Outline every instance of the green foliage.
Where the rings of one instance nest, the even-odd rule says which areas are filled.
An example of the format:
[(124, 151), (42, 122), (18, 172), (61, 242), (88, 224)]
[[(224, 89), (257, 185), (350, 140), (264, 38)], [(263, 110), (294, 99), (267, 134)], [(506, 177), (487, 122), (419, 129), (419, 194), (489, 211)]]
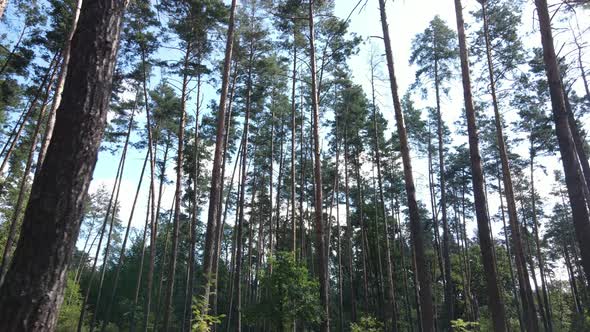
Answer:
[(75, 281), (73, 272), (70, 272), (67, 278), (63, 304), (62, 305), (59, 313), (56, 331), (63, 332), (75, 331), (77, 327), (83, 299), (80, 290), (80, 286)]
[(208, 314), (209, 308), (207, 299), (202, 296), (198, 298), (193, 298), (192, 310), (193, 312), (193, 319), (191, 323), (191, 330), (194, 332), (207, 332), (211, 331), (211, 327), (215, 324), (220, 324), (222, 319), (226, 315), (220, 315), (216, 316)]
[(351, 323), (351, 332), (380, 332), (384, 331), (383, 327), (383, 323), (379, 321), (374, 317), (369, 315), (361, 316), (359, 323)]
[(453, 320), (451, 321), (451, 325), (453, 329), (453, 331), (462, 332), (476, 331), (479, 327), (479, 323), (478, 322), (474, 322), (464, 321), (461, 319), (457, 319), (459, 320)]
[(263, 276), (262, 281), (264, 298), (261, 303), (247, 309), (245, 315), (247, 320), (253, 323), (261, 323), (264, 319), (271, 324), (275, 330), (288, 330), (295, 319), (311, 324), (320, 323), (322, 310), (319, 301), (319, 284), (317, 280), (310, 278), (307, 268), (303, 264), (296, 262), (292, 252), (278, 252), (273, 259), (273, 272)]

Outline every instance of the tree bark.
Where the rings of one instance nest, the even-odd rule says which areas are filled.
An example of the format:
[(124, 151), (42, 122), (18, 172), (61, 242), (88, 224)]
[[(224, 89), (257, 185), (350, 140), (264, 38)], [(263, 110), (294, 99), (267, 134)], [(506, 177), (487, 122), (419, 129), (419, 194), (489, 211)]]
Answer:
[(440, 102), (440, 91), (438, 69), (438, 60), (435, 58), (435, 89), (436, 99), (437, 121), (438, 150), (439, 160), (439, 180), (441, 195), (440, 199), (442, 224), (443, 224), (443, 239), (442, 247), (444, 263), (445, 295), (446, 318), (444, 321), (445, 328), (450, 330), (451, 326), (450, 321), (454, 319), (454, 287), (451, 272), (450, 245), (450, 241), (449, 228), (447, 218), (446, 195), (445, 165), (444, 160), (444, 152), (443, 123)]
[(172, 300), (174, 289), (178, 250), (179, 235), (182, 194), (183, 167), (184, 155), (184, 135), (186, 119), (186, 109), (187, 93), (189, 77), (187, 72), (188, 70), (191, 45), (189, 41), (187, 46), (184, 61), (184, 70), (181, 97), (180, 113), (181, 111), (178, 133), (177, 161), (176, 174), (175, 200), (172, 245), (171, 262), (168, 274), (168, 282), (166, 296), (164, 313), (163, 330), (168, 332), (170, 324), (170, 316), (172, 309)]
[(315, 0), (310, 0), (309, 5), (309, 29), (311, 84), (313, 119), (314, 159), (314, 206), (315, 218), (316, 246), (319, 270), (320, 292), (320, 300), (322, 308), (322, 320), (320, 326), (320, 332), (330, 332), (330, 326), (329, 303), (328, 266), (324, 234), (322, 187), (321, 160), (320, 152), (319, 115), (319, 107), (316, 71), (315, 46), (314, 7)]
[(455, 0), (455, 8), (460, 51), (461, 64), (463, 88), (469, 139), (469, 145), (472, 176), (473, 193), (474, 197), (480, 247), (488, 294), (490, 311), (495, 332), (499, 332), (506, 331), (507, 326), (505, 310), (498, 283), (497, 269), (494, 258), (493, 245), (487, 212), (483, 173), (479, 148), (479, 141), (476, 123), (476, 116), (472, 98), (471, 85), (468, 57), (462, 10), (461, 0)]
[(19, 190), (16, 203), (14, 207), (6, 242), (3, 252), (2, 259), (0, 266), (0, 283), (1, 285), (6, 268), (13, 245), (17, 230), (17, 224), (20, 217), (24, 201), (27, 181), (32, 166), (34, 155), (37, 145), (37, 141), (47, 104), (55, 72), (55, 67), (54, 65), (57, 60), (55, 56), (49, 67), (49, 69), (52, 73), (44, 93), (44, 99), (40, 108), (34, 131), (31, 137), (31, 141), (28, 156), (20, 183)]
[(491, 52), (491, 46), (486, 6), (487, 2), (482, 2), (482, 12), (484, 27), (484, 33), (486, 48), (487, 63), (490, 82), (490, 93), (492, 97), (492, 103), (494, 110), (496, 137), (501, 161), (502, 177), (508, 212), (509, 226), (510, 224), (512, 245), (514, 249), (514, 256), (518, 279), (520, 296), (520, 301), (522, 304), (524, 316), (523, 318), (527, 331), (532, 332), (539, 330), (538, 324), (529, 276), (526, 267), (526, 263), (514, 195), (513, 186), (506, 145), (503, 132), (502, 121), (497, 100), (494, 70)]
[(204, 290), (204, 296), (207, 306), (209, 300), (211, 288), (210, 282), (213, 278), (212, 273), (213, 260), (215, 256), (215, 247), (214, 242), (217, 237), (217, 218), (220, 200), (222, 195), (221, 190), (221, 184), (223, 180), (220, 175), (223, 157), (225, 123), (226, 121), (225, 117), (226, 103), (229, 87), (232, 54), (233, 50), (234, 26), (236, 7), (237, 0), (232, 0), (229, 18), (225, 54), (222, 77), (222, 83), (219, 107), (217, 111), (217, 116), (214, 157), (212, 168), (208, 215), (204, 246), (203, 273), (205, 277)]
[(62, 58), (60, 71), (54, 93), (54, 97), (45, 128), (45, 132), (38, 158), (36, 174), (40, 171), (54, 130), (56, 117), (56, 112), (61, 102), (62, 94), (67, 73), (68, 66), (70, 59), (71, 43), (79, 18), (82, 4), (82, 0), (77, 0), (75, 4), (74, 12), (68, 36), (61, 54), (61, 58)]
[(395, 76), (392, 50), (386, 14), (385, 4), (385, 0), (379, 0), (381, 21), (389, 75), (393, 100), (398, 134), (400, 142), (400, 146), (403, 163), (405, 186), (408, 204), (410, 220), (410, 227), (414, 248), (416, 263), (416, 267), (419, 281), (417, 287), (419, 291), (420, 297), (421, 314), (422, 328), (424, 332), (432, 332), (434, 328), (431, 278), (426, 258), (423, 240), (423, 226), (421, 225), (412, 170), (411, 159), (406, 129), (404, 123), (403, 115), (399, 99), (397, 81)]
[(240, 208), (237, 223), (236, 250), (234, 280), (234, 290), (236, 294), (236, 303), (234, 315), (236, 320), (235, 329), (236, 332), (241, 332), (242, 328), (241, 312), (242, 310), (241, 272), (242, 264), (242, 232), (244, 221), (244, 207), (245, 201), (247, 174), (249, 130), (249, 126), (251, 107), (252, 79), (253, 51), (253, 45), (250, 43), (247, 80), (244, 122), (243, 137), (243, 149), (241, 169), (241, 184), (239, 200), (238, 204)]
[(72, 41), (72, 52), (61, 104), (58, 110), (55, 130), (45, 158), (44, 166), (33, 182), (30, 198), (25, 214), (21, 233), (12, 263), (0, 291), (0, 325), (6, 331), (50, 331), (55, 328), (59, 308), (62, 302), (67, 269), (79, 230), (84, 198), (93, 172), (101, 139), (105, 128), (122, 17), (128, 0), (104, 0), (83, 3), (79, 25)]
[[(183, 323), (187, 317), (188, 318), (187, 322), (183, 324), (182, 329), (190, 330), (192, 315), (191, 307), (194, 290), (194, 273), (196, 261), (195, 253), (196, 247), (197, 224), (198, 220), (197, 216), (198, 212), (199, 196), (198, 181), (200, 177), (200, 163), (199, 144), (200, 140), (199, 131), (199, 119), (201, 104), (201, 76), (200, 72), (197, 76), (197, 94), (196, 103), (194, 145), (194, 153), (193, 157), (195, 161), (194, 167), (193, 182), (192, 214), (191, 216), (189, 238), (190, 236), (190, 249), (188, 263), (186, 295), (185, 298), (185, 308), (188, 308), (188, 313), (183, 314)], [(218, 250), (215, 256), (218, 257)]]
[(570, 203), (572, 209), (575, 233), (579, 244), (586, 280), (590, 283), (590, 242), (586, 239), (590, 238), (590, 224), (588, 206), (584, 194), (584, 187), (585, 181), (581, 171), (574, 143), (568, 122), (560, 73), (553, 42), (550, 17), (548, 9), (547, 0), (535, 0), (539, 21), (545, 67), (550, 92), (555, 129), (564, 170)]
[(291, 175), (291, 208), (292, 244), (292, 251), (295, 258), (296, 256), (296, 245), (297, 241), (296, 236), (296, 199), (295, 195), (296, 187), (296, 171), (295, 167), (296, 149), (296, 85), (297, 63), (296, 31), (294, 31), (293, 50), (292, 90), (291, 103)]

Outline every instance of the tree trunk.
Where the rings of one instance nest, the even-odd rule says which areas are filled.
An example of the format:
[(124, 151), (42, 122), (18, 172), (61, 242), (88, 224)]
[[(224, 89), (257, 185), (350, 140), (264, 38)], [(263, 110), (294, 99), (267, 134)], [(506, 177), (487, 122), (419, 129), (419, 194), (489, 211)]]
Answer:
[(487, 61), (490, 84), (490, 90), (494, 112), (496, 136), (501, 161), (502, 177), (508, 212), (508, 216), (511, 233), (512, 245), (514, 249), (514, 256), (518, 279), (520, 296), (520, 301), (523, 307), (524, 319), (527, 331), (532, 332), (539, 330), (531, 287), (530, 280), (526, 266), (523, 246), (518, 219), (511, 174), (508, 158), (508, 154), (503, 132), (502, 121), (497, 100), (495, 82), (496, 82), (491, 52), (491, 44), (489, 38), (489, 29), (486, 8), (486, 2), (482, 2), (482, 8)]
[(578, 294), (577, 283), (576, 285), (575, 275), (572, 267), (571, 262), (570, 256), (566, 245), (564, 243), (563, 248), (564, 257), (568, 274), (568, 278), (569, 280), (575, 307), (578, 314), (583, 313), (583, 308)]
[(236, 305), (234, 314), (236, 319), (235, 332), (241, 332), (242, 328), (241, 313), (242, 308), (241, 279), (242, 257), (242, 230), (244, 222), (245, 197), (246, 191), (247, 172), (249, 131), (249, 126), (251, 106), (252, 80), (253, 52), (253, 46), (250, 42), (247, 80), (244, 122), (243, 136), (243, 150), (241, 172), (241, 184), (239, 202), (240, 211), (237, 221), (236, 252), (234, 278), (234, 290), (236, 294)]
[(39, 114), (31, 140), (29, 151), (25, 167), (19, 187), (19, 190), (16, 203), (14, 207), (7, 238), (3, 252), (2, 259), (0, 266), (0, 285), (3, 279), (12, 249), (17, 230), (17, 226), (21, 213), (24, 201), (27, 182), (32, 165), (38, 137), (45, 112), (55, 72), (55, 64), (58, 58), (54, 57), (49, 67), (49, 69), (52, 73), (44, 93), (44, 99), (39, 110)]
[(323, 214), (322, 183), (320, 147), (319, 120), (319, 107), (316, 71), (315, 46), (314, 17), (314, 6), (315, 0), (309, 1), (309, 30), (310, 54), (311, 86), (313, 119), (314, 157), (314, 182), (315, 186), (314, 193), (315, 228), (317, 240), (316, 246), (319, 270), (320, 292), (320, 298), (323, 314), (322, 320), (320, 327), (320, 332), (330, 332), (329, 301), (328, 268), (327, 256), (325, 250), (325, 246)]
[(54, 92), (54, 96), (52, 104), (45, 128), (45, 132), (38, 158), (36, 174), (40, 171), (50, 142), (52, 137), (56, 118), (56, 112), (61, 102), (62, 94), (67, 73), (68, 66), (70, 59), (71, 42), (78, 23), (81, 8), (82, 4), (82, 0), (76, 0), (74, 11), (68, 36), (61, 54), (62, 61), (58, 79)]
[(211, 183), (207, 224), (204, 247), (203, 268), (203, 273), (205, 277), (204, 297), (207, 305), (209, 300), (211, 288), (212, 272), (213, 261), (216, 249), (214, 243), (217, 237), (217, 229), (218, 225), (217, 220), (219, 205), (222, 196), (221, 189), (221, 184), (223, 180), (220, 175), (223, 158), (224, 141), (226, 100), (228, 95), (234, 34), (234, 25), (236, 6), (237, 0), (232, 0), (231, 5), (228, 27), (222, 78), (222, 83), (219, 107), (217, 111), (217, 116), (214, 157), (212, 168)]
[(451, 274), (450, 245), (450, 241), (449, 228), (447, 219), (445, 171), (443, 144), (444, 146), (443, 135), (443, 123), (440, 102), (440, 97), (438, 71), (438, 60), (435, 58), (435, 87), (436, 99), (437, 121), (438, 150), (439, 160), (439, 180), (441, 195), (440, 202), (441, 213), (443, 228), (443, 239), (442, 247), (444, 262), (445, 296), (446, 318), (444, 321), (444, 328), (451, 329), (450, 321), (454, 319), (454, 287)]
[(397, 127), (403, 164), (405, 184), (410, 220), (410, 226), (414, 248), (419, 282), (417, 286), (419, 290), (420, 296), (421, 313), (422, 327), (424, 332), (430, 332), (434, 330), (432, 294), (431, 280), (425, 253), (423, 239), (423, 228), (420, 221), (420, 217), (416, 197), (416, 191), (413, 178), (409, 145), (400, 102), (398, 92), (398, 88), (394, 70), (393, 57), (385, 7), (385, 0), (379, 0), (381, 21), (389, 75), (394, 106)]
[(553, 330), (551, 314), (550, 309), (550, 305), (545, 278), (544, 265), (543, 258), (541, 252), (538, 230), (537, 210), (536, 205), (536, 197), (534, 173), (534, 158), (531, 154), (530, 163), (531, 193), (532, 217), (533, 227), (533, 231), (535, 243), (536, 254), (538, 263), (541, 282), (545, 314), (547, 324), (546, 328), (547, 332), (552, 332)]
[(498, 192), (500, 200), (501, 217), (502, 221), (505, 238), (505, 245), (507, 256), (508, 264), (510, 275), (512, 293), (513, 299), (513, 303), (516, 308), (517, 313), (519, 321), (519, 327), (521, 332), (526, 331), (525, 321), (524, 321), (521, 309), (521, 303), (519, 300), (517, 292), (517, 284), (515, 279), (514, 274), (512, 263), (512, 250), (510, 244), (508, 228), (507, 229), (506, 222), (504, 204), (500, 174), (499, 173), (497, 178), (498, 182)]
[[(153, 279), (155, 264), (155, 246), (157, 235), (157, 218), (155, 209), (156, 207), (155, 203), (156, 199), (155, 190), (156, 151), (156, 143), (153, 138), (152, 131), (152, 120), (149, 109), (148, 90), (147, 56), (145, 47), (142, 45), (140, 51), (142, 68), (141, 75), (141, 84), (143, 92), (145, 112), (146, 114), (146, 130), (148, 138), (148, 148), (150, 167), (150, 180), (146, 218), (149, 217), (150, 225), (150, 258), (148, 270), (145, 306), (143, 321), (144, 332), (147, 328), (148, 320), (151, 307), (151, 302)], [(131, 323), (130, 330), (133, 331), (135, 322), (133, 318), (135, 307), (134, 305), (131, 317)], [(135, 302), (137, 302), (138, 292), (136, 289), (136, 295)], [(141, 276), (138, 276), (138, 286), (141, 279)], [(145, 252), (145, 237), (144, 239), (143, 249)], [(144, 258), (142, 251), (142, 261)], [(140, 269), (143, 269), (143, 264)]]
[[(218, 207), (216, 225), (218, 225), (216, 232), (214, 255), (212, 264), (213, 282), (212, 286), (214, 290), (211, 301), (211, 310), (216, 316), (218, 308), (218, 288), (219, 284), (218, 279), (218, 274), (219, 260), (221, 252), (221, 246), (227, 213), (229, 199), (232, 189), (235, 172), (238, 162), (242, 147), (240, 138), (240, 146), (238, 149), (238, 156), (235, 163), (226, 200), (225, 201), (225, 209), (223, 206), (224, 181), (222, 179), (220, 190), (221, 194)], [(232, 109), (237, 77), (237, 67), (234, 67), (233, 77), (228, 104), (226, 117), (227, 117), (225, 132), (223, 151), (223, 160), (222, 165), (221, 178), (225, 180), (225, 166), (227, 162), (229, 138), (232, 126)], [(222, 218), (222, 210), (223, 212), (223, 221)]]
[(547, 0), (535, 0), (539, 21), (545, 67), (550, 91), (555, 128), (565, 175), (570, 203), (572, 210), (575, 230), (580, 249), (586, 279), (590, 284), (590, 242), (586, 240), (590, 237), (590, 223), (587, 203), (584, 194), (584, 187), (585, 183), (576, 153), (575, 146), (568, 122), (560, 74), (553, 42), (550, 17), (548, 9)]
[(383, 190), (381, 168), (380, 148), (378, 138), (378, 128), (376, 119), (377, 117), (377, 111), (374, 99), (373, 100), (373, 117), (374, 135), (373, 139), (374, 141), (374, 157), (376, 162), (378, 183), (380, 212), (382, 213), (383, 219), (383, 233), (385, 245), (386, 270), (387, 284), (387, 294), (392, 317), (392, 326), (391, 330), (395, 332), (398, 330), (398, 317), (394, 284), (394, 276), (395, 270), (392, 266), (391, 251), (389, 237), (388, 223)]
[[(352, 244), (353, 233), (352, 222), (350, 216), (350, 201), (349, 182), (348, 167), (349, 153), (347, 131), (347, 127), (345, 124), (344, 145), (344, 160), (345, 182), (346, 225), (346, 239), (348, 259), (349, 278), (349, 282), (351, 302), (351, 321), (356, 323), (356, 295), (354, 283), (353, 252), (353, 242)], [(368, 306), (367, 302), (368, 298), (368, 286), (366, 278), (366, 271), (364, 271), (364, 276), (365, 276), (363, 284), (364, 294), (364, 309), (366, 313), (368, 310)], [(364, 247), (364, 240), (361, 237), (361, 243), (363, 243), (362, 247)], [(366, 265), (363, 255), (363, 266)]]
[(118, 43), (121, 21), (127, 1), (123, 0), (84, 2), (79, 24), (82, 28), (77, 30), (72, 41), (72, 53), (62, 100), (58, 113), (54, 135), (48, 149), (43, 168), (34, 180), (28, 205), (25, 214), (21, 233), (11, 266), (0, 289), (0, 325), (6, 331), (49, 331), (55, 328), (59, 308), (62, 302), (67, 269), (79, 230), (84, 198), (93, 172), (101, 139), (105, 128)]
[(293, 77), (292, 79), (291, 114), (291, 160), (291, 209), (292, 245), (292, 251), (295, 258), (296, 256), (296, 242), (297, 244), (296, 235), (296, 205), (295, 201), (296, 199), (295, 195), (296, 187), (296, 171), (295, 167), (296, 149), (296, 85), (297, 63), (297, 48), (295, 39), (296, 37), (296, 32), (294, 32), (293, 49), (293, 69), (292, 73)]
[(485, 192), (484, 191), (484, 180), (480, 154), (479, 151), (479, 141), (476, 123), (476, 116), (472, 98), (470, 75), (467, 49), (462, 10), (461, 0), (455, 0), (455, 8), (459, 41), (463, 85), (469, 141), (473, 191), (478, 228), (480, 247), (489, 300), (489, 306), (495, 332), (506, 331), (507, 326), (504, 305), (502, 300), (498, 282), (497, 268), (495, 264), (493, 246), (487, 213)]
[(124, 263), (125, 255), (125, 251), (129, 235), (131, 228), (131, 224), (134, 214), (145, 171), (149, 157), (149, 151), (147, 152), (142, 168), (135, 196), (132, 205), (123, 241), (122, 243), (113, 283), (111, 295), (108, 304), (103, 322), (101, 326), (101, 332), (105, 331), (106, 327), (109, 322), (111, 310), (113, 306), (118, 284), (121, 269)]
[[(192, 312), (191, 307), (194, 290), (194, 273), (196, 261), (195, 253), (196, 249), (196, 240), (197, 224), (198, 220), (197, 216), (198, 212), (199, 196), (198, 181), (200, 177), (200, 164), (199, 143), (200, 139), (199, 132), (199, 119), (201, 104), (201, 75), (200, 72), (197, 76), (197, 90), (195, 122), (194, 147), (194, 155), (193, 157), (195, 161), (193, 179), (193, 188), (192, 213), (190, 223), (190, 230), (189, 234), (190, 242), (190, 249), (188, 263), (187, 281), (185, 301), (185, 308), (189, 308), (188, 313), (183, 314), (183, 322), (188, 318), (187, 322), (183, 324), (182, 329), (190, 331)], [(216, 308), (216, 301), (214, 301), (215, 306)], [(225, 159), (223, 164), (225, 165)]]
[(188, 83), (189, 79), (187, 71), (189, 66), (189, 61), (191, 45), (188, 43), (186, 50), (184, 61), (184, 71), (181, 96), (180, 114), (180, 121), (178, 131), (178, 137), (176, 177), (175, 200), (173, 230), (171, 260), (168, 276), (168, 282), (166, 296), (164, 313), (163, 330), (168, 332), (170, 324), (170, 316), (172, 309), (172, 299), (174, 290), (176, 267), (177, 262), (179, 234), (182, 193), (183, 167), (184, 155), (184, 136), (186, 117), (186, 107)]
[[(152, 199), (151, 178), (150, 180), (150, 188), (148, 192), (148, 197), (146, 207), (146, 213), (144, 226), (144, 230), (142, 233), (142, 252), (141, 250), (139, 269), (137, 274), (136, 285), (133, 304), (131, 312), (129, 316), (130, 327), (129, 328), (130, 332), (135, 332), (135, 313), (136, 309), (142, 282), (144, 263), (145, 257), (146, 245), (147, 231), (150, 224), (151, 209), (152, 203)], [(148, 154), (151, 160), (151, 154), (149, 149)]]
[(2, 174), (5, 168), (8, 163), (16, 145), (24, 129), (29, 118), (33, 113), (37, 105), (37, 103), (43, 94), (44, 90), (49, 90), (51, 85), (53, 84), (53, 78), (55, 69), (53, 64), (56, 60), (57, 53), (51, 62), (51, 65), (47, 69), (41, 83), (37, 89), (32, 99), (29, 103), (27, 108), (24, 112), (24, 116), (21, 116), (22, 122), (16, 124), (14, 129), (13, 129), (9, 138), (13, 137), (8, 146), (8, 141), (3, 148), (4, 158), (0, 166), (0, 174)]

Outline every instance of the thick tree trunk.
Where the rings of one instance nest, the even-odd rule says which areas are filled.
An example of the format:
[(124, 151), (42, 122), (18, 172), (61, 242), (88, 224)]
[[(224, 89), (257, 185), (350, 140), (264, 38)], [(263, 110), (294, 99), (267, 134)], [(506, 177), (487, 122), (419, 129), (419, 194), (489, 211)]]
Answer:
[(486, 8), (486, 2), (482, 2), (482, 8), (488, 70), (490, 82), (490, 90), (494, 112), (496, 136), (501, 161), (502, 177), (508, 212), (508, 216), (511, 233), (512, 245), (514, 249), (514, 256), (518, 279), (520, 296), (520, 301), (522, 304), (524, 316), (523, 318), (527, 331), (532, 332), (539, 330), (535, 309), (530, 280), (526, 266), (523, 246), (518, 219), (511, 174), (508, 158), (508, 154), (503, 132), (502, 120), (500, 115), (496, 92), (494, 70), (491, 54), (491, 44), (489, 38), (489, 29)]
[(318, 93), (316, 73), (314, 11), (314, 0), (309, 1), (309, 30), (310, 34), (309, 39), (310, 45), (311, 88), (312, 99), (313, 121), (314, 155), (314, 194), (315, 230), (317, 239), (316, 244), (318, 260), (320, 288), (320, 300), (323, 313), (322, 321), (320, 327), (320, 332), (329, 332), (330, 330), (328, 268), (328, 262), (326, 252), (324, 233), (322, 187), (321, 160), (320, 152), (319, 115), (319, 108)]
[(486, 279), (487, 290), (489, 299), (489, 306), (495, 332), (506, 331), (507, 326), (505, 310), (498, 283), (497, 269), (494, 258), (493, 245), (487, 212), (483, 173), (479, 148), (479, 141), (476, 123), (476, 116), (472, 98), (470, 74), (462, 9), (461, 0), (455, 0), (455, 8), (459, 41), (463, 85), (469, 141), (472, 176), (473, 193), (474, 197), (482, 262)]
[(385, 0), (379, 0), (381, 21), (389, 75), (393, 100), (398, 134), (403, 162), (405, 185), (409, 211), (411, 235), (413, 240), (417, 271), (419, 282), (417, 286), (419, 290), (420, 296), (421, 313), (422, 327), (424, 332), (430, 332), (434, 330), (432, 291), (431, 280), (425, 253), (423, 239), (423, 228), (420, 221), (420, 217), (416, 197), (416, 191), (413, 178), (409, 145), (400, 102), (398, 92), (398, 88), (394, 70), (393, 57), (386, 14), (385, 4)]
[(54, 329), (65, 286), (66, 272), (78, 234), (84, 200), (96, 161), (99, 146), (105, 128), (118, 43), (121, 21), (127, 1), (123, 0), (85, 2), (81, 11), (79, 26), (72, 41), (71, 59), (61, 104), (58, 110), (55, 130), (45, 159), (44, 166), (33, 182), (31, 193), (23, 221), (23, 226), (13, 260), (0, 291), (0, 325), (6, 331), (50, 331)]
[(579, 244), (586, 279), (590, 284), (590, 242), (586, 239), (590, 238), (590, 224), (588, 206), (584, 194), (584, 186), (585, 182), (576, 153), (575, 145), (568, 122), (561, 79), (554, 46), (547, 0), (535, 0), (539, 21), (545, 67), (550, 91), (555, 128), (565, 175), (573, 217), (576, 236)]
[(237, 0), (232, 0), (229, 19), (222, 77), (222, 83), (219, 107), (217, 111), (217, 116), (214, 157), (212, 168), (211, 183), (206, 231), (204, 247), (203, 268), (203, 273), (205, 277), (204, 288), (204, 297), (208, 308), (208, 303), (210, 295), (211, 287), (213, 261), (216, 249), (214, 244), (218, 233), (217, 229), (218, 225), (217, 220), (219, 205), (222, 195), (221, 188), (221, 184), (223, 180), (220, 175), (223, 161), (224, 135), (226, 118), (225, 117), (226, 103), (229, 87), (232, 54), (233, 50), (234, 28), (234, 24)]

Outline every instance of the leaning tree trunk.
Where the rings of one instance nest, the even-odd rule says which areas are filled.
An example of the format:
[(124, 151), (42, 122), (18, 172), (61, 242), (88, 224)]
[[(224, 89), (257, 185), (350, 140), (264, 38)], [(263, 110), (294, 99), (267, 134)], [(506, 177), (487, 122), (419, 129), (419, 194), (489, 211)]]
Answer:
[(320, 300), (324, 317), (320, 325), (320, 331), (325, 332), (330, 331), (328, 271), (324, 233), (322, 187), (321, 160), (320, 152), (319, 115), (319, 107), (316, 71), (315, 46), (314, 17), (314, 0), (309, 1), (310, 61), (311, 81), (313, 120), (314, 154), (314, 195), (315, 229), (317, 240), (316, 247), (318, 259), (320, 290)]
[(580, 249), (583, 267), (587, 281), (590, 283), (590, 242), (586, 239), (590, 238), (590, 224), (588, 206), (584, 194), (585, 179), (583, 177), (569, 125), (562, 86), (560, 72), (555, 52), (551, 27), (551, 21), (548, 9), (547, 0), (535, 0), (539, 21), (545, 67), (551, 97), (553, 116), (555, 124), (555, 128), (565, 175), (569, 198), (572, 211), (575, 231)]
[(490, 90), (494, 112), (496, 135), (497, 142), (500, 155), (502, 174), (502, 178), (507, 205), (512, 244), (515, 256), (514, 256), (518, 279), (520, 298), (522, 304), (524, 316), (523, 318), (527, 331), (531, 332), (539, 330), (528, 270), (527, 269), (516, 206), (507, 149), (504, 137), (501, 117), (497, 100), (495, 84), (496, 81), (491, 53), (491, 47), (488, 22), (486, 8), (486, 2), (482, 2), (482, 8), (488, 70), (490, 78)]
[(62, 94), (67, 73), (68, 66), (70, 59), (71, 42), (78, 22), (82, 4), (82, 0), (77, 0), (75, 4), (75, 9), (67, 38), (63, 49), (61, 53), (62, 62), (57, 82), (54, 93), (54, 97), (45, 128), (45, 132), (38, 158), (37, 164), (39, 165), (36, 171), (36, 175), (41, 168), (50, 142), (52, 137), (56, 118), (56, 112), (61, 102)]
[(489, 300), (489, 305), (493, 323), (494, 331), (499, 332), (506, 331), (507, 326), (504, 305), (502, 300), (498, 282), (497, 269), (494, 258), (493, 245), (487, 212), (483, 173), (479, 148), (479, 139), (476, 124), (476, 116), (472, 96), (469, 66), (462, 10), (461, 0), (455, 0), (455, 8), (459, 41), (464, 98), (465, 104), (469, 141), (473, 191), (478, 229), (479, 241)]
[(21, 233), (11, 266), (0, 289), (0, 324), (4, 331), (50, 331), (55, 329), (60, 305), (63, 301), (66, 273), (79, 230), (84, 198), (86, 194), (97, 158), (98, 150), (105, 128), (107, 112), (111, 95), (112, 78), (115, 66), (120, 29), (123, 13), (128, 1), (124, 0), (85, 1), (81, 11), (79, 26), (72, 41), (71, 57), (61, 104), (58, 110), (55, 131), (45, 158), (44, 166), (33, 182), (30, 198), (25, 214)]
[(44, 117), (51, 88), (55, 71), (54, 63), (57, 60), (55, 56), (49, 67), (52, 72), (51, 77), (45, 91), (43, 100), (31, 139), (27, 160), (19, 186), (19, 190), (16, 203), (14, 207), (9, 228), (8, 234), (3, 252), (2, 259), (0, 265), (0, 285), (1, 283), (9, 260), (9, 256), (12, 250), (13, 244), (17, 231), (17, 225), (20, 218), (21, 212), (25, 198), (26, 186), (28, 182), (29, 175), (37, 145), (37, 141), (41, 126), (42, 121)]
[(408, 140), (398, 93), (398, 88), (394, 70), (393, 56), (386, 14), (385, 4), (385, 0), (379, 0), (381, 21), (389, 75), (398, 133), (402, 157), (406, 192), (408, 204), (410, 220), (410, 227), (414, 248), (417, 272), (419, 281), (417, 287), (419, 290), (421, 314), (422, 328), (424, 332), (430, 332), (434, 330), (432, 290), (430, 275), (423, 242), (423, 226), (421, 225), (412, 170), (411, 160)]

